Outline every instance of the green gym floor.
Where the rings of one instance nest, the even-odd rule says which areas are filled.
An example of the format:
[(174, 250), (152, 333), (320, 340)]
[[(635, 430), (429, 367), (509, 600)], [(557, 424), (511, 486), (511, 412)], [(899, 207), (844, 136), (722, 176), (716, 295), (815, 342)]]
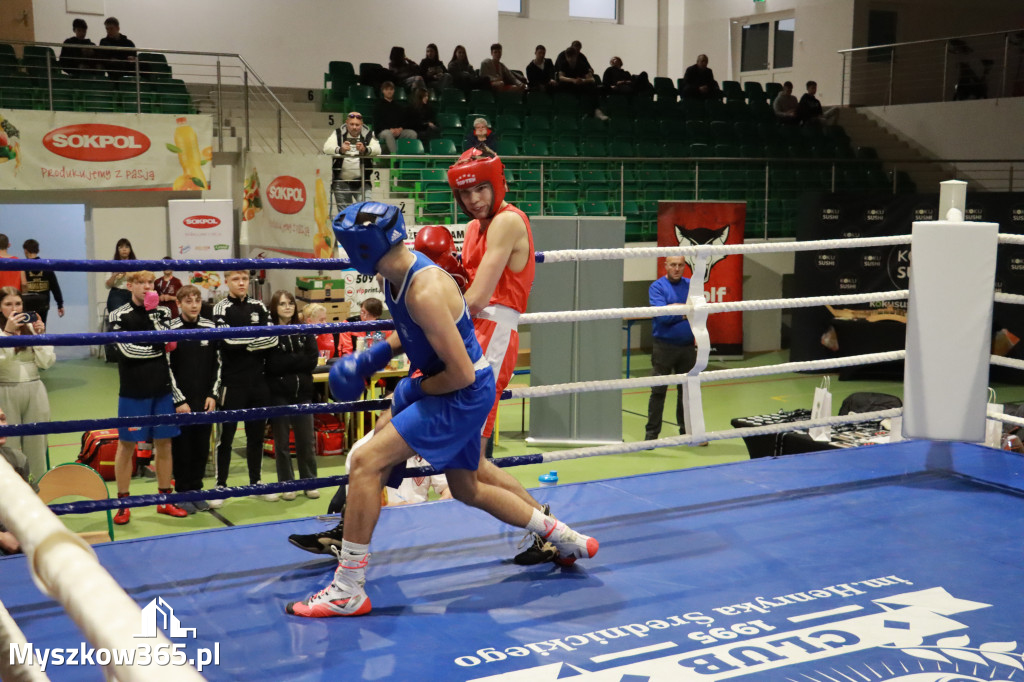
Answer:
[[(626, 455), (593, 457), (547, 465), (516, 466), (508, 470), (527, 488), (538, 486), (538, 476), (555, 468), (562, 484), (732, 462), (749, 458), (742, 439), (714, 441), (708, 447), (670, 447)], [(705, 383), (703, 389), (706, 427), (708, 431), (729, 429), (732, 418), (810, 407), (814, 389), (820, 383), (821, 375), (786, 374), (731, 382)], [(97, 419), (116, 416), (118, 384), (117, 366), (95, 359), (60, 361), (44, 374), (54, 420)], [(334, 489), (324, 489), (320, 500), (311, 500), (300, 494), (294, 501), (267, 502), (248, 498), (227, 499), (219, 514), (233, 525), (323, 515)], [(133, 508), (130, 525), (115, 527), (115, 538), (119, 540), (224, 526), (223, 522), (210, 514), (200, 513), (182, 519), (158, 515), (154, 507)], [(555, 450), (525, 443), (523, 402), (503, 401), (499, 416), (499, 437), (494, 452), (495, 458)], [(622, 393), (623, 438), (629, 442), (643, 439), (649, 389), (636, 389)], [(902, 381), (839, 381), (832, 375), (833, 412), (847, 395), (859, 391), (875, 391), (902, 396)], [(50, 466), (77, 459), (81, 433), (50, 435)], [(788, 350), (754, 355), (738, 361), (712, 362), (709, 369), (775, 364), (788, 361)], [(244, 453), (244, 431), (239, 427), (228, 485), (248, 484)], [(107, 523), (103, 514), (95, 513), (80, 517), (65, 516), (66, 523), (76, 531), (105, 529)], [(318, 458), (319, 476), (345, 474), (343, 456)], [(665, 404), (664, 438), (678, 433), (674, 423), (675, 388), (671, 386)], [(650, 375), (649, 354), (634, 351), (631, 362), (631, 376)], [(1024, 386), (996, 386), (999, 403), (1024, 400)], [(132, 494), (157, 493), (155, 480), (135, 478), (131, 487)], [(263, 482), (276, 481), (274, 462), (266, 457), (263, 463)], [(528, 384), (529, 375), (515, 377), (514, 384)], [(525, 405), (525, 427), (529, 429), (529, 406)], [(113, 497), (117, 490), (112, 482), (107, 485)], [(206, 478), (208, 488), (214, 482)]]

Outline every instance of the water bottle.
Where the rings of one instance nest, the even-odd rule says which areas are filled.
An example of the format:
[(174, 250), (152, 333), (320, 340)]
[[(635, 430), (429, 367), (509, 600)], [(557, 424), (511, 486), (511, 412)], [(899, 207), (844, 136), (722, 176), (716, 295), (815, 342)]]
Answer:
[(539, 481), (541, 486), (555, 486), (558, 482), (558, 476), (557, 471), (550, 471), (549, 473), (539, 476)]

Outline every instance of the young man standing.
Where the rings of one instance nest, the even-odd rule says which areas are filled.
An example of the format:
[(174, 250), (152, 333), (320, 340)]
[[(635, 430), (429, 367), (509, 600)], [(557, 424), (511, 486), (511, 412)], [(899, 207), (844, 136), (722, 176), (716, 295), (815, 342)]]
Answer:
[[(270, 405), (269, 391), (265, 378), (265, 352), (278, 344), (277, 336), (228, 338), (221, 341), (219, 347), (220, 381), (215, 390), (221, 409), (230, 410), (263, 407)], [(246, 270), (225, 271), (225, 280), (230, 294), (214, 306), (213, 321), (216, 327), (272, 326), (269, 312), (262, 302), (248, 296), (249, 274)], [(247, 465), (250, 485), (260, 484), (263, 452), (263, 439), (266, 426), (266, 419), (256, 419), (245, 422)], [(233, 442), (238, 423), (228, 422), (223, 424), (221, 438), (217, 448), (217, 488), (226, 488)], [(280, 498), (275, 492), (259, 496), (266, 501), (276, 501)], [(210, 504), (214, 508), (219, 507), (222, 499)]]
[[(40, 270), (26, 270), (21, 273), (22, 282), (21, 287), (25, 309), (36, 312), (42, 321), (46, 324), (50, 303), (51, 293), (56, 303), (59, 316), (64, 317), (64, 299), (55, 272)], [(36, 239), (27, 239), (23, 244), (24, 255), (27, 260), (38, 259), (40, 249)]]
[[(181, 413), (204, 411), (209, 412), (216, 409), (216, 387), (219, 371), (218, 357), (215, 340), (180, 340), (175, 350), (169, 354), (171, 370), (177, 389), (174, 399), (175, 411)], [(211, 424), (192, 424), (180, 426), (180, 434), (172, 439), (174, 483), (176, 492), (202, 491), (205, 470), (210, 451)], [(213, 322), (201, 316), (202, 296), (198, 288), (190, 284), (177, 289), (176, 296), (181, 315), (171, 321), (170, 329), (215, 328)], [(199, 500), (194, 502), (185, 502), (180, 505), (186, 512), (206, 511), (211, 508), (207, 501)]]
[(392, 396), (391, 420), (363, 446), (361, 454), (350, 466), (350, 487), (341, 549), (333, 548), (339, 560), (332, 584), (303, 601), (287, 604), (287, 613), (308, 617), (354, 616), (368, 614), (372, 607), (364, 588), (369, 545), (380, 511), (380, 486), (416, 453), (446, 475), (454, 498), (489, 513), (507, 523), (528, 529), (555, 544), (567, 564), (597, 554), (599, 541), (580, 534), (535, 509), (511, 492), (480, 480), (476, 470), (480, 460), (479, 433), (493, 404), (494, 376), (476, 339), (466, 303), (453, 279), (423, 255), (404, 248), (405, 226), (398, 208), (378, 203), (354, 204), (339, 215), (334, 224), (335, 234), (359, 273), (384, 276), (387, 307), (395, 320), (397, 332), (384, 343), (344, 358), (331, 368), (330, 385), (336, 400), (351, 401), (362, 395), (365, 379), (388, 364), (394, 354), (405, 352), (420, 376), (401, 380)]
[(417, 139), (417, 133), (409, 127), (409, 115), (406, 105), (394, 100), (395, 86), (391, 81), (385, 81), (381, 86), (381, 97), (375, 105), (373, 120), (381, 146), (384, 152), (390, 154), (397, 154), (397, 139)]
[[(118, 410), (118, 417), (150, 416), (174, 413), (174, 379), (169, 370), (166, 353), (173, 349), (174, 344), (121, 341), (116, 344), (120, 352), (118, 362), (120, 384)], [(153, 440), (158, 488), (160, 493), (172, 493), (172, 458), (171, 439), (179, 434), (179, 428), (173, 425), (120, 428), (118, 448), (115, 457), (115, 475), (118, 497), (128, 497), (132, 472), (132, 457), (138, 442)], [(155, 275), (148, 271), (138, 271), (127, 274), (127, 284), (131, 297), (129, 302), (112, 311), (109, 316), (112, 332), (168, 330), (171, 320), (169, 309), (158, 306), (158, 298), (153, 288)], [(157, 513), (177, 517), (187, 516), (187, 512), (173, 504), (157, 505)], [(114, 518), (114, 524), (123, 525), (130, 521), (130, 509), (126, 507), (118, 510)]]

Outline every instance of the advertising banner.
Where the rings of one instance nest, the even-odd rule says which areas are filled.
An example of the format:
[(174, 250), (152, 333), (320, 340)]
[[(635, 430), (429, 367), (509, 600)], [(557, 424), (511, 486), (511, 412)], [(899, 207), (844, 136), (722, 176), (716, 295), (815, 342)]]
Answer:
[(298, 257), (336, 258), (335, 240), (331, 226), (328, 192), (331, 180), (331, 158), (323, 155), (308, 155), (251, 153), (246, 156), (244, 179), (242, 215), (242, 241), (252, 247), (270, 249)]
[[(168, 204), (168, 210), (171, 256), (176, 259), (228, 259), (236, 256), (233, 244), (233, 200), (170, 200)], [(218, 289), (227, 292), (222, 279), (222, 273), (213, 271), (189, 271), (184, 278), (179, 276), (183, 283), (190, 282), (204, 291), (204, 299), (213, 299)]]
[[(658, 246), (684, 246), (742, 244), (744, 240), (746, 203), (705, 201), (660, 201), (658, 207)], [(704, 285), (705, 298), (711, 303), (743, 300), (743, 259), (741, 255), (715, 256), (708, 263)], [(741, 356), (743, 351), (743, 328), (741, 311), (709, 315), (707, 325), (712, 346), (711, 351), (712, 356)], [(687, 256), (687, 267), (683, 275), (692, 277), (693, 259)], [(658, 278), (666, 274), (663, 257), (658, 264)]]
[(0, 189), (35, 190), (85, 189), (146, 190), (209, 190), (212, 130), (212, 117), (203, 115), (109, 114), (15, 110), (0, 109)]
[[(791, 360), (801, 361), (904, 349), (906, 330), (906, 301), (884, 301), (864, 304), (793, 309)], [(813, 240), (883, 236), (909, 234), (913, 221), (937, 220), (938, 198), (937, 194), (878, 195), (850, 194), (813, 195), (803, 207), (797, 234), (798, 240)], [(822, 296), (908, 289), (912, 262), (909, 244), (881, 247), (802, 252), (795, 255), (793, 296)], [(998, 223), (1002, 233), (1024, 234), (1024, 193), (969, 193), (965, 220)], [(1024, 345), (1018, 342), (1024, 335), (1024, 322), (1015, 305), (995, 304), (993, 353), (1024, 359)], [(1003, 244), (998, 251), (996, 291), (1024, 295), (1024, 247)], [(957, 271), (956, 253), (949, 253), (950, 276), (968, 276)], [(903, 376), (900, 366), (886, 368), (896, 376)], [(956, 326), (956, 311), (950, 311), (950, 325)], [(999, 368), (993, 368), (993, 374), (1007, 374)], [(851, 369), (843, 376), (854, 376)]]

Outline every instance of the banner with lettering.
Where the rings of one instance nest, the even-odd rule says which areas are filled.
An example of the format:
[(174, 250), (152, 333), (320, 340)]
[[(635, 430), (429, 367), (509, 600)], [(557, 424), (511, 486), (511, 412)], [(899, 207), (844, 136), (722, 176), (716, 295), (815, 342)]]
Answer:
[[(706, 201), (660, 201), (658, 205), (658, 246), (682, 246), (742, 244), (744, 240), (746, 203)], [(711, 303), (743, 300), (743, 256), (737, 255), (712, 257), (708, 262), (704, 285), (705, 298)], [(718, 357), (729, 356), (741, 356), (743, 351), (743, 325), (741, 311), (709, 315), (707, 323), (711, 344), (711, 354)], [(692, 277), (693, 257), (686, 257), (687, 267), (684, 272), (685, 277)], [(666, 275), (663, 257), (658, 264), (658, 277)]]
[[(793, 309), (790, 360), (801, 361), (904, 349), (906, 329), (906, 300)], [(938, 196), (934, 194), (881, 195), (840, 193), (807, 196), (798, 225), (797, 240), (841, 239), (909, 234), (913, 222), (937, 220)], [(910, 244), (879, 247), (799, 252), (794, 257), (794, 297), (854, 294), (908, 289), (912, 262)], [(999, 223), (1001, 233), (1024, 234), (1024, 193), (969, 192), (965, 220)], [(1024, 359), (1024, 322), (1018, 306), (996, 303), (994, 311), (993, 352), (1013, 358)], [(1003, 244), (998, 250), (996, 291), (1024, 295), (1024, 247)], [(843, 371), (842, 377), (890, 375), (902, 377), (902, 367), (897, 363)], [(1024, 377), (1019, 371), (993, 367), (992, 375), (1019, 381)], [(950, 276), (966, 276), (970, 273), (958, 273), (955, 253), (949, 255)], [(951, 313), (951, 325), (955, 323), (955, 314)]]
[(337, 257), (329, 207), (328, 193), (331, 180), (331, 158), (323, 155), (251, 153), (246, 156), (243, 192), (241, 241), (251, 247), (269, 249), (299, 257), (332, 258)]
[(64, 112), (0, 109), (0, 189), (33, 190), (89, 189), (120, 190), (171, 190), (180, 191), (210, 189), (212, 118), (205, 115), (178, 115)]
[[(223, 259), (236, 257), (233, 236), (234, 202), (229, 199), (211, 200), (172, 200), (168, 202), (168, 213), (171, 254), (174, 259)], [(226, 285), (223, 281), (221, 271), (188, 271), (177, 275), (182, 282), (194, 284), (204, 292), (204, 299), (215, 299), (218, 292), (226, 292)]]

